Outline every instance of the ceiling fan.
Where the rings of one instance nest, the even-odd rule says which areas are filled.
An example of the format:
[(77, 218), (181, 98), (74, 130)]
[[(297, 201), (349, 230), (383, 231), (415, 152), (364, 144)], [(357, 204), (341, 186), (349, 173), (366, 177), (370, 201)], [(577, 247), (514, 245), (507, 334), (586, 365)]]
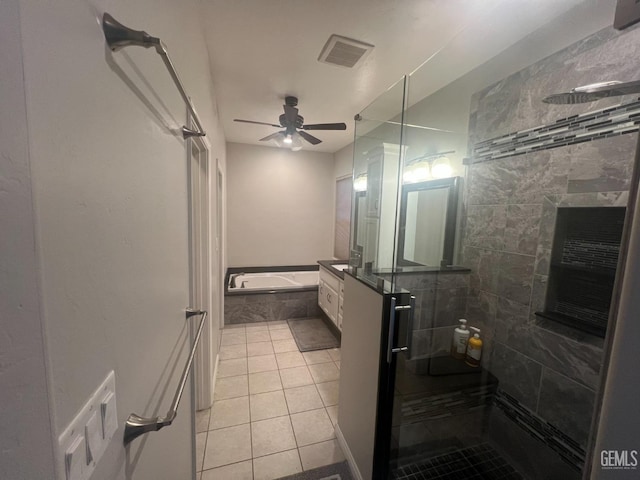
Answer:
[(260, 141), (266, 141), (273, 140), (280, 146), (289, 147), (293, 150), (300, 150), (302, 146), (301, 138), (313, 145), (318, 145), (322, 141), (304, 130), (346, 130), (346, 123), (304, 124), (304, 118), (299, 114), (297, 109), (298, 99), (293, 96), (285, 96), (284, 114), (279, 115), (279, 124), (261, 122), (257, 121), (234, 119), (237, 122), (265, 125), (280, 128), (284, 128), (284, 130), (277, 132), (260, 139)]

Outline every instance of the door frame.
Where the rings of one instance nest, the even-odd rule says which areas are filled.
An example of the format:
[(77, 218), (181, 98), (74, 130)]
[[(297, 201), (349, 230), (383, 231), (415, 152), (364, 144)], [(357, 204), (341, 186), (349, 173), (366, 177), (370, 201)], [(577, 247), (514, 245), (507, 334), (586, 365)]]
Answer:
[(211, 176), (210, 145), (207, 139), (202, 137), (190, 137), (186, 142), (189, 186), (188, 190), (189, 194), (190, 270), (190, 301), (192, 307), (208, 311), (211, 319), (204, 325), (199, 347), (196, 353), (194, 368), (194, 396), (195, 410), (202, 410), (210, 407), (213, 401), (214, 352), (217, 352), (217, 345), (214, 345), (214, 333), (215, 323), (213, 318), (212, 277), (211, 212)]

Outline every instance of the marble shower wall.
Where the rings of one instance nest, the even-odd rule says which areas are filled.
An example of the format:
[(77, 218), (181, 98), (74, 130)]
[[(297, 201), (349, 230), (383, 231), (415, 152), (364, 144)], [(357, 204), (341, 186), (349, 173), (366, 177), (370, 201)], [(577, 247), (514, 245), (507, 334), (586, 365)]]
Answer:
[[(538, 320), (534, 313), (544, 307), (557, 206), (626, 206), (637, 135), (625, 134), (617, 136), (479, 163), (471, 163), (468, 168), (463, 213), (462, 265), (471, 269), (466, 314), (469, 323), (483, 328), (486, 345), (484, 364), (500, 380), (500, 388), (532, 412), (558, 428), (582, 447), (586, 448), (602, 359), (602, 340), (564, 326)], [(621, 32), (605, 29), (475, 94), (472, 99), (470, 125), (470, 146), (508, 133), (552, 123), (559, 119), (620, 103), (621, 99), (608, 99), (588, 104), (560, 106), (544, 104), (540, 100), (550, 93), (566, 91), (578, 85), (614, 79), (625, 81), (640, 79), (640, 27)]]
[(469, 284), (469, 271), (465, 270), (445, 272), (441, 271), (406, 273), (398, 274), (396, 278), (396, 286), (410, 291), (416, 298), (416, 309), (414, 313), (414, 320), (412, 336), (412, 359), (417, 360), (440, 355), (448, 355), (452, 340), (453, 326), (457, 325), (458, 319), (463, 318), (466, 310), (467, 295)]

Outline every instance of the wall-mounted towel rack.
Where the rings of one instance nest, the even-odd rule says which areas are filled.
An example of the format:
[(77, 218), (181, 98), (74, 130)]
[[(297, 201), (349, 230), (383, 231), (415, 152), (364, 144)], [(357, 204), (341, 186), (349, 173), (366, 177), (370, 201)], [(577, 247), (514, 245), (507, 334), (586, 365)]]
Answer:
[(131, 441), (141, 435), (152, 431), (156, 431), (166, 426), (171, 425), (177, 414), (178, 407), (184, 390), (189, 373), (193, 364), (195, 354), (208, 313), (207, 311), (196, 310), (190, 308), (186, 310), (186, 319), (196, 315), (202, 315), (201, 319), (190, 353), (187, 363), (184, 369), (177, 389), (170, 407), (165, 417), (143, 417), (133, 413), (128, 417), (125, 425), (124, 440), (124, 446), (128, 445)]
[(112, 51), (117, 51), (122, 48), (133, 45), (140, 46), (145, 48), (154, 47), (156, 51), (161, 57), (171, 76), (191, 115), (191, 117), (197, 128), (197, 130), (188, 129), (186, 125), (182, 127), (183, 138), (187, 138), (195, 136), (205, 136), (206, 134), (203, 129), (202, 125), (189, 97), (186, 92), (169, 57), (165, 46), (158, 37), (153, 37), (143, 31), (137, 31), (129, 28), (116, 21), (109, 13), (103, 13), (102, 26), (106, 41)]

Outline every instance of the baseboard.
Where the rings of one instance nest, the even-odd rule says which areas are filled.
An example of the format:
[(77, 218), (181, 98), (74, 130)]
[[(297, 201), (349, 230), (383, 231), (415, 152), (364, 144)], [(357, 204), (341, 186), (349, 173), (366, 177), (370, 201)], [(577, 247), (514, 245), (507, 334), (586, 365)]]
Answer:
[(341, 447), (349, 466), (351, 473), (355, 480), (364, 480), (357, 466), (354, 458), (351, 452), (341, 431), (339, 425), (336, 424), (335, 428), (335, 432), (338, 442)]

